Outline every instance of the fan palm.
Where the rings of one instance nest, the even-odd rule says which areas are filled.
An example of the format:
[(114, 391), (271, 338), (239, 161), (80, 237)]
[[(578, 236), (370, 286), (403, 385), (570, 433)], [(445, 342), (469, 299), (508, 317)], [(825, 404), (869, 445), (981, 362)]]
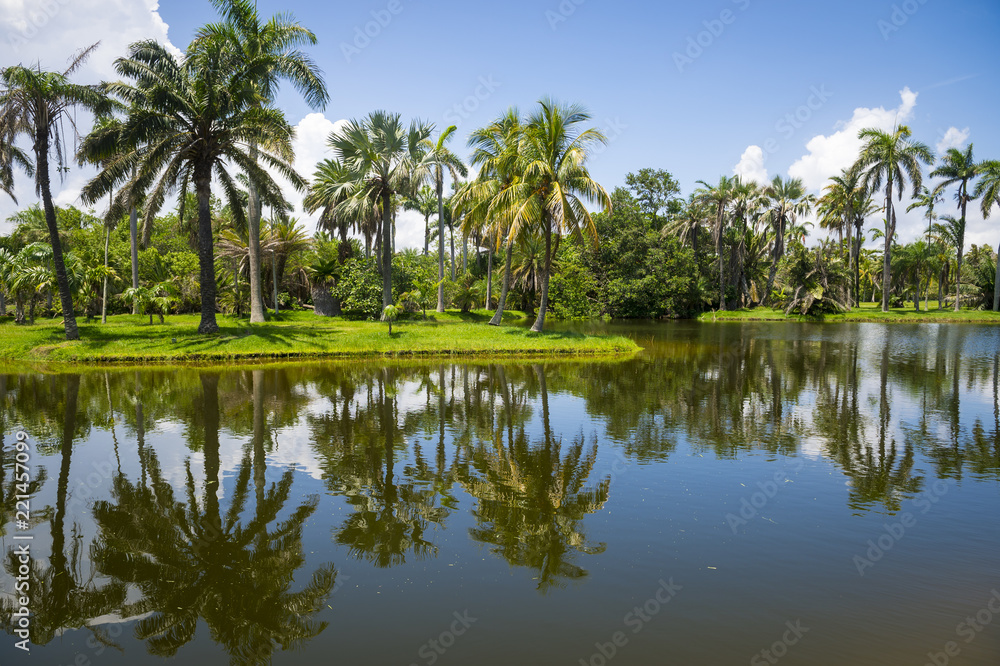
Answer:
[(428, 186), (424, 186), (419, 189), (416, 194), (406, 199), (403, 203), (404, 210), (416, 211), (424, 217), (424, 244), (423, 255), (427, 255), (429, 251), (430, 229), (429, 217), (438, 211), (438, 201), (434, 190)]
[(949, 186), (957, 185), (956, 199), (961, 215), (961, 227), (962, 235), (957, 239), (956, 299), (954, 308), (956, 312), (960, 309), (961, 272), (964, 249), (964, 234), (966, 223), (967, 204), (975, 197), (969, 192), (969, 187), (972, 181), (979, 175), (980, 167), (973, 159), (973, 144), (970, 143), (964, 151), (954, 148), (949, 149), (943, 157), (939, 167), (930, 173), (931, 177), (940, 177), (944, 179), (935, 189), (935, 193), (939, 193)]
[[(289, 81), (303, 96), (312, 109), (322, 109), (329, 98), (320, 70), (307, 55), (296, 49), (300, 46), (317, 44), (316, 36), (286, 14), (275, 15), (265, 23), (258, 13), (255, 0), (210, 0), (222, 16), (225, 22), (206, 25), (200, 30), (191, 48), (199, 48), (199, 43), (211, 40), (220, 40), (232, 53), (242, 70), (241, 75), (256, 88), (258, 108), (273, 103), (281, 78)], [(249, 185), (249, 202), (247, 219), (250, 230), (250, 255), (251, 324), (265, 322), (261, 276), (261, 252), (258, 240), (262, 208), (261, 199), (256, 185), (251, 181)], [(250, 155), (256, 159), (256, 142), (250, 141)]]
[(794, 225), (799, 217), (807, 214), (815, 201), (815, 197), (807, 194), (800, 178), (784, 179), (778, 174), (772, 181), (771, 185), (765, 188), (764, 194), (772, 204), (767, 214), (774, 234), (772, 239), (771, 256), (772, 263), (766, 288), (763, 295), (764, 300), (770, 297), (777, 271), (778, 265), (785, 252), (785, 241), (788, 225)]
[[(1000, 204), (1000, 161), (992, 160), (981, 163), (980, 170), (982, 177), (975, 189), (974, 198), (981, 198), (981, 209), (985, 219), (989, 218), (995, 204)], [(1000, 311), (1000, 245), (998, 245), (998, 254), (997, 269), (994, 284), (994, 294), (993, 311)]]
[[(73, 84), (69, 79), (96, 48), (96, 43), (77, 55), (62, 73), (17, 65), (0, 69), (0, 143), (7, 146), (0, 149), (0, 188), (11, 194), (13, 166), (35, 175), (35, 190), (42, 200), (62, 309), (66, 340), (78, 340), (79, 336), (57, 223), (50, 182), (50, 152), (55, 149), (57, 170), (63, 174), (66, 156), (62, 150), (63, 122), (74, 122), (68, 112), (71, 108), (80, 107), (99, 113), (106, 110), (109, 102), (97, 86)], [(31, 138), (34, 155), (34, 165), (30, 164), (25, 152), (13, 145), (22, 134)]]
[(889, 289), (891, 268), (891, 252), (896, 230), (896, 218), (892, 200), (895, 193), (901, 201), (907, 178), (912, 184), (915, 197), (922, 184), (920, 162), (931, 164), (934, 158), (930, 149), (925, 144), (910, 140), (912, 133), (908, 126), (898, 126), (891, 133), (875, 128), (867, 128), (859, 131), (859, 138), (864, 142), (858, 159), (852, 169), (858, 171), (866, 193), (875, 193), (885, 184), (885, 206), (886, 232), (884, 242), (882, 312), (888, 312)]
[[(114, 145), (95, 137), (93, 145), (86, 146), (90, 153), (111, 158), (110, 164), (83, 188), (84, 199), (91, 202), (109, 193), (119, 182), (129, 181), (124, 191), (115, 197), (115, 206), (123, 209), (131, 191), (150, 191), (144, 207), (144, 217), (150, 221), (160, 209), (169, 190), (179, 186), (182, 218), (188, 187), (193, 182), (198, 204), (198, 236), (201, 292), (201, 318), (198, 333), (217, 333), (215, 272), (211, 206), (213, 176), (220, 183), (236, 224), (246, 225), (239, 188), (229, 168), (233, 163), (254, 183), (267, 202), (281, 201), (280, 189), (269, 173), (258, 164), (259, 160), (301, 189), (305, 182), (291, 167), (293, 129), (279, 111), (258, 105), (258, 90), (250, 83), (219, 41), (207, 41), (181, 61), (156, 41), (142, 41), (131, 45), (128, 57), (116, 60), (118, 74), (135, 81), (107, 84), (107, 91), (127, 104), (130, 112), (122, 134), (122, 145)], [(260, 146), (254, 154), (252, 146)]]
[(431, 134), (432, 126), (419, 121), (412, 122), (408, 130), (403, 126), (399, 114), (391, 114), (384, 111), (375, 111), (361, 121), (353, 120), (331, 134), (328, 141), (336, 157), (347, 170), (350, 186), (345, 191), (346, 199), (337, 205), (337, 213), (353, 217), (363, 217), (375, 201), (379, 207), (382, 219), (382, 247), (383, 307), (393, 304), (391, 279), (392, 269), (392, 231), (393, 197), (409, 191), (414, 172), (423, 158), (422, 146)]
[(530, 229), (538, 229), (545, 244), (540, 275), (541, 297), (539, 310), (531, 331), (543, 331), (548, 301), (549, 282), (556, 248), (553, 244), (554, 233), (557, 243), (563, 232), (582, 239), (584, 232), (596, 245), (597, 233), (593, 218), (579, 197), (599, 204), (610, 215), (611, 200), (606, 190), (591, 177), (585, 163), (593, 146), (607, 144), (607, 137), (597, 128), (582, 129), (581, 124), (590, 121), (591, 115), (578, 105), (563, 105), (544, 98), (528, 119), (523, 131), (525, 165), (522, 180), (513, 188), (518, 205), (510, 223), (509, 237), (513, 238)]

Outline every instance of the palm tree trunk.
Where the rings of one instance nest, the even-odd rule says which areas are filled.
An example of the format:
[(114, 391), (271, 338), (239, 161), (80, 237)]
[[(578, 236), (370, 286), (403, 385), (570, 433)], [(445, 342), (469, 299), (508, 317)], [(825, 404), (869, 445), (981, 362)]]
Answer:
[(996, 267), (994, 291), (993, 311), (1000, 311), (1000, 244), (998, 246), (996, 261)]
[[(250, 181), (248, 189), (249, 198), (248, 207), (249, 261), (250, 281), (250, 324), (264, 323), (265, 319), (262, 288), (262, 283), (260, 245), (260, 225), (262, 214), (262, 207), (259, 193), (254, 183)], [(258, 152), (256, 142), (250, 142), (250, 157), (252, 161), (257, 162)]]
[(487, 270), (487, 290), (486, 309), (490, 309), (492, 298), (492, 278), (493, 254), (492, 247), (488, 247)]
[(468, 238), (463, 235), (462, 248), (462, 270), (463, 276), (468, 270), (467, 264), (468, 262)]
[(954, 311), (959, 312), (961, 308), (961, 297), (960, 293), (961, 285), (961, 273), (964, 245), (964, 236), (966, 220), (967, 197), (965, 195), (964, 186), (961, 192), (962, 198), (962, 205), (961, 210), (962, 214), (961, 223), (961, 235), (958, 239), (957, 263), (956, 276), (956, 298)]
[(946, 263), (942, 268), (941, 273), (939, 280), (938, 287), (938, 311), (942, 310), (944, 306), (944, 300), (943, 302), (944, 294), (944, 286), (946, 277), (947, 265)]
[[(130, 211), (129, 218), (132, 283), (133, 289), (139, 289), (138, 256), (138, 240), (137, 235), (138, 213), (137, 209), (133, 207)], [(138, 299), (133, 299), (132, 315), (139, 315), (139, 308)]]
[(436, 169), (436, 193), (438, 201), (438, 225), (439, 229), (438, 246), (438, 260), (439, 265), (438, 278), (439, 282), (438, 291), (438, 301), (436, 311), (442, 313), (445, 311), (443, 279), (444, 281), (444, 251), (445, 253), (444, 228), (443, 191), (443, 172), (439, 165)]
[(424, 246), (423, 255), (427, 256), (429, 252), (429, 241), (430, 235), (429, 218), (429, 214), (425, 214), (424, 241)]
[(45, 216), (53, 252), (53, 260), (63, 313), (65, 336), (67, 340), (79, 340), (79, 333), (73, 306), (73, 300), (68, 281), (54, 207), (51, 195), (48, 158), (49, 144), (49, 134), (47, 128), (37, 130), (35, 147), (38, 183), (41, 191)]
[(273, 300), (275, 317), (279, 315), (278, 288), (277, 253), (272, 251), (272, 266)]
[(211, 213), (211, 166), (207, 164), (199, 164), (196, 168), (194, 180), (198, 206), (198, 227), (201, 301), (201, 317), (198, 332), (202, 334), (210, 334), (218, 332), (219, 328), (216, 321), (216, 287), (214, 261), (214, 252)]
[(387, 192), (382, 195), (383, 200), (382, 213), (382, 249), (383, 293), (383, 308), (392, 304), (392, 267), (391, 262), (392, 258), (391, 249), (392, 220), (391, 197)]
[(450, 270), (451, 280), (455, 281), (455, 249), (454, 230), (453, 225), (449, 223), (450, 251)]
[(895, 222), (894, 213), (892, 205), (892, 197), (893, 183), (890, 177), (886, 186), (886, 228), (885, 245), (883, 259), (882, 304), (882, 312), (888, 312), (889, 296), (889, 290), (891, 283), (891, 247), (895, 229)]
[(103, 278), (102, 303), (101, 318), (101, 324), (107, 324), (107, 309), (108, 287), (108, 278), (107, 273), (109, 262), (110, 226), (106, 225), (106, 233), (104, 253), (104, 264), (105, 274)]
[(546, 215), (543, 221), (543, 230), (545, 241), (545, 254), (540, 277), (541, 281), (541, 294), (540, 305), (535, 322), (530, 329), (535, 332), (542, 332), (544, 325), (545, 318), (548, 302), (549, 278), (550, 278), (552, 254), (551, 249), (551, 221)]
[(497, 309), (493, 317), (488, 324), (498, 327), (501, 323), (511, 279), (512, 267), (512, 254), (513, 246), (512, 242), (508, 239), (505, 257), (504, 277), (502, 282), (501, 293)]

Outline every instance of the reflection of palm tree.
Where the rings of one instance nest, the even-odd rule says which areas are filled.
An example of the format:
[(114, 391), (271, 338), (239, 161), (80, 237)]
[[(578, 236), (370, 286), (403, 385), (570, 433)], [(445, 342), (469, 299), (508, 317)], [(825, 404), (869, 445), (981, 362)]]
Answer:
[(200, 507), (195, 495), (195, 482), (188, 465), (187, 503), (175, 500), (172, 486), (164, 480), (155, 453), (143, 452), (150, 484), (133, 483), (120, 474), (115, 476), (112, 501), (98, 502), (93, 510), (101, 535), (92, 557), (103, 573), (138, 588), (143, 598), (122, 608), (124, 616), (146, 615), (136, 625), (136, 636), (147, 643), (151, 653), (169, 657), (193, 638), (199, 619), (205, 619), (213, 638), (225, 647), (232, 663), (268, 663), (277, 644), (283, 649), (297, 648), (320, 633), (327, 625), (310, 620), (332, 591), (336, 573), (331, 564), (316, 570), (310, 583), (300, 592), (289, 592), (296, 571), (304, 562), (301, 539), (305, 520), (316, 510), (317, 497), (303, 504), (286, 519), (269, 528), (288, 500), (295, 471), (289, 469), (278, 483), (259, 495), (250, 521), (244, 524), (239, 520), (248, 499), (253, 469), (249, 453), (245, 456), (237, 474), (230, 507), (223, 517), (218, 501), (219, 449), (218, 376), (203, 375), (201, 408), (204, 414), (205, 496)]
[(515, 437), (510, 430), (507, 446), (502, 444), (502, 437), (492, 442), (480, 442), (470, 454), (474, 472), (466, 472), (462, 481), (467, 490), (480, 501), (474, 513), (480, 525), (469, 532), (475, 540), (493, 546), (492, 550), (513, 565), (537, 569), (538, 589), (544, 593), (554, 586), (561, 587), (565, 579), (578, 579), (587, 575), (587, 571), (573, 563), (574, 551), (589, 554), (604, 552), (605, 544), (590, 545), (579, 524), (586, 516), (601, 509), (609, 496), (610, 476), (591, 489), (583, 489), (596, 461), (597, 443), (585, 451), (582, 437), (571, 445), (563, 456), (561, 443), (553, 438), (549, 421), (548, 398), (544, 370), (539, 367), (535, 369), (539, 380), (542, 408), (544, 440), (540, 445), (530, 445), (523, 427)]
[[(80, 375), (70, 375), (65, 378), (65, 403), (61, 442), (61, 461), (57, 487), (56, 507), (50, 525), (52, 546), (48, 566), (43, 568), (36, 559), (31, 561), (31, 643), (38, 645), (46, 645), (63, 629), (84, 627), (91, 619), (104, 614), (125, 600), (126, 586), (117, 580), (100, 588), (93, 583), (93, 577), (81, 584), (82, 575), (72, 564), (80, 561), (80, 539), (73, 539), (69, 556), (66, 552), (65, 523), (72, 449), (76, 428)], [(20, 606), (11, 598), (5, 598), (0, 601), (0, 622), (8, 633), (13, 631), (13, 614)], [(8, 573), (14, 578), (18, 575), (18, 557), (12, 549), (4, 564)], [(106, 645), (111, 641), (98, 629), (93, 629), (98, 640)], [(38, 484), (44, 478), (39, 474)]]

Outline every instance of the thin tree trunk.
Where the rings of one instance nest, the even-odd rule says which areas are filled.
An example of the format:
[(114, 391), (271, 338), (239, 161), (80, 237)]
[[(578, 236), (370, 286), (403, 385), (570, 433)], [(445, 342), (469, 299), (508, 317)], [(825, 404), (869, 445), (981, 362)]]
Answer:
[(275, 317), (280, 314), (278, 298), (278, 283), (277, 260), (276, 253), (272, 252), (272, 266), (273, 288), (273, 300)]
[(36, 134), (35, 148), (37, 168), (37, 176), (42, 196), (45, 216), (53, 252), (53, 259), (63, 314), (65, 335), (67, 340), (79, 340), (79, 333), (73, 306), (73, 302), (66, 271), (61, 243), (59, 236), (55, 211), (51, 195), (48, 158), (49, 144), (49, 137), (47, 129), (40, 129)]
[(962, 199), (961, 211), (962, 215), (961, 221), (962, 225), (961, 234), (958, 240), (956, 278), (956, 298), (954, 311), (959, 312), (961, 308), (961, 272), (963, 256), (967, 200), (964, 189), (961, 191)]
[[(248, 189), (249, 198), (248, 209), (249, 257), (250, 285), (250, 324), (262, 323), (266, 321), (263, 302), (260, 245), (260, 225), (262, 214), (262, 208), (259, 193), (254, 183), (250, 181)], [(250, 143), (250, 159), (256, 163), (258, 156), (258, 149), (255, 141)]]
[(430, 234), (429, 219), (429, 215), (425, 215), (424, 240), (424, 246), (423, 255), (427, 256), (429, 252), (429, 242)]
[(438, 277), (439, 282), (438, 289), (438, 299), (436, 311), (442, 313), (445, 311), (444, 290), (443, 280), (445, 275), (444, 270), (444, 255), (445, 251), (444, 228), (443, 193), (443, 172), (439, 165), (436, 172), (436, 192), (438, 200), (438, 221), (439, 235), (438, 242), (439, 246), (438, 259), (439, 266)]
[(103, 277), (102, 309), (101, 312), (101, 324), (107, 324), (107, 309), (108, 287), (108, 278), (107, 274), (109, 262), (110, 226), (105, 225), (106, 227), (106, 233), (104, 253), (104, 265), (105, 273)]
[(467, 264), (468, 262), (468, 241), (467, 237), (463, 236), (462, 247), (462, 270), (463, 276), (468, 270)]
[(216, 321), (216, 289), (211, 211), (211, 171), (209, 165), (197, 165), (195, 176), (195, 184), (198, 206), (198, 226), (201, 300), (201, 317), (198, 332), (202, 334), (210, 334), (218, 332), (219, 328)]
[(492, 293), (492, 280), (493, 252), (492, 247), (488, 247), (487, 286), (487, 290), (486, 309), (491, 309)]
[(512, 270), (511, 266), (512, 262), (512, 255), (513, 245), (508, 238), (505, 259), (504, 276), (502, 282), (501, 293), (497, 309), (493, 317), (488, 324), (498, 326), (501, 324), (510, 284)]
[(548, 302), (549, 279), (550, 277), (552, 256), (551, 247), (551, 222), (546, 215), (543, 221), (543, 230), (545, 241), (545, 251), (544, 260), (542, 265), (541, 284), (541, 296), (539, 309), (535, 322), (530, 329), (535, 332), (542, 332), (544, 324)]
[(889, 298), (889, 287), (891, 284), (891, 247), (895, 229), (895, 219), (892, 204), (893, 183), (891, 178), (887, 181), (886, 192), (886, 227), (885, 246), (883, 260), (882, 308), (882, 312), (888, 312)]
[(450, 251), (450, 270), (451, 280), (455, 281), (455, 250), (454, 229), (453, 225), (449, 223)]
[(998, 246), (996, 261), (996, 267), (994, 291), (993, 311), (1000, 311), (1000, 244)]
[(383, 193), (382, 220), (383, 240), (382, 238), (383, 288), (383, 308), (392, 304), (392, 269), (391, 262), (392, 258), (391, 249), (392, 220), (391, 199), (389, 193)]
[[(130, 211), (129, 217), (130, 239), (132, 285), (133, 289), (138, 289), (139, 285), (138, 258), (138, 240), (137, 235), (138, 213), (137, 209), (133, 207)], [(133, 300), (132, 315), (139, 315), (139, 304), (137, 298)]]

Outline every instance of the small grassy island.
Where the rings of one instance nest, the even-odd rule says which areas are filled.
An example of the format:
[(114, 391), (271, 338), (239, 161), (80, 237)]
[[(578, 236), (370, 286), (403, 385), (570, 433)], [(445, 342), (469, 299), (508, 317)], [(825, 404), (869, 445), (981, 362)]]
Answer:
[(621, 355), (637, 352), (640, 346), (628, 338), (617, 336), (597, 336), (555, 331), (533, 333), (526, 327), (508, 325), (524, 317), (522, 312), (505, 312), (505, 326), (495, 327), (485, 325), (492, 313), (486, 311), (429, 313), (426, 322), (420, 317), (396, 320), (390, 337), (386, 323), (317, 317), (310, 312), (286, 312), (264, 324), (251, 325), (241, 319), (219, 317), (220, 332), (208, 336), (197, 333), (198, 315), (169, 316), (164, 323), (149, 324), (145, 316), (115, 315), (105, 324), (80, 322), (81, 341), (65, 341), (60, 320), (39, 320), (33, 327), (13, 325), (8, 317), (0, 326), (0, 360), (8, 364), (28, 363), (121, 364), (204, 362), (224, 362), (246, 360), (474, 355), (479, 356)]
[(957, 312), (950, 308), (938, 309), (936, 301), (930, 301), (929, 308), (925, 309), (923, 302), (919, 311), (911, 307), (890, 308), (888, 312), (882, 312), (878, 303), (862, 303), (857, 307), (844, 313), (829, 313), (821, 315), (804, 315), (793, 312), (786, 315), (784, 310), (764, 307), (724, 311), (707, 312), (700, 315), (699, 320), (703, 322), (801, 321), (806, 322), (864, 322), (887, 323), (988, 323), (1000, 324), (1000, 313), (986, 310), (975, 310), (964, 308)]

